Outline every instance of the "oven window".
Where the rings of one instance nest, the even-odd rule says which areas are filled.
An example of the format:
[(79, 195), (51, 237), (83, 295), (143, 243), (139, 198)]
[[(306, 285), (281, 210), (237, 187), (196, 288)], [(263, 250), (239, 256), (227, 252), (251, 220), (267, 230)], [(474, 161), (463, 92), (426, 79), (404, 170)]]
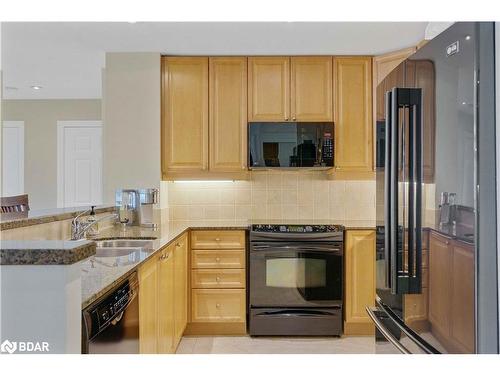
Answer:
[(272, 258), (266, 260), (266, 286), (270, 287), (289, 288), (308, 288), (325, 287), (327, 283), (326, 278), (326, 259), (304, 258)]

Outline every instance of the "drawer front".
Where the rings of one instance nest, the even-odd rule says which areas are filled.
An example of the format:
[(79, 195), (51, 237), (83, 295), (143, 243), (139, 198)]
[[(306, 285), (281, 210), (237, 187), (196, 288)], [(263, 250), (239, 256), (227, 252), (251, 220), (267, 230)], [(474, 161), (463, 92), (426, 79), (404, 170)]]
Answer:
[(220, 231), (211, 230), (207, 231), (191, 231), (191, 249), (245, 249), (245, 231), (230, 230), (226, 231)]
[(246, 314), (245, 304), (246, 300), (245, 290), (241, 289), (192, 289), (192, 322), (244, 322)]
[(200, 268), (245, 268), (245, 250), (226, 250), (222, 251), (214, 250), (192, 250), (191, 255), (191, 263), (193, 269)]
[(196, 269), (191, 272), (191, 284), (192, 288), (245, 288), (245, 270), (241, 269)]

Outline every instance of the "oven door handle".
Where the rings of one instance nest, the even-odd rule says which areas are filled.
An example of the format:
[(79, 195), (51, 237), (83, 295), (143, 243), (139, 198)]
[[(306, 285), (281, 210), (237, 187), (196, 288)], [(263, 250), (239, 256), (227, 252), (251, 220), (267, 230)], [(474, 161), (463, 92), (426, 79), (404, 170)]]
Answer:
[(306, 246), (274, 245), (251, 245), (250, 251), (264, 251), (268, 250), (285, 251), (295, 250), (305, 252), (325, 252), (330, 253), (341, 252), (342, 250), (341, 246), (335, 245), (336, 246), (326, 247)]

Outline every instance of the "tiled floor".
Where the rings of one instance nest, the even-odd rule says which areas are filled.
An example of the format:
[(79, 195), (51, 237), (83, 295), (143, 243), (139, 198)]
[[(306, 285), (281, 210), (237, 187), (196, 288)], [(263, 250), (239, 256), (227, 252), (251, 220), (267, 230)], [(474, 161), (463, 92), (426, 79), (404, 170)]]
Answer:
[(369, 337), (316, 338), (257, 338), (246, 336), (213, 336), (207, 337), (188, 336), (182, 338), (177, 351), (178, 354), (371, 354), (375, 353), (374, 337)]

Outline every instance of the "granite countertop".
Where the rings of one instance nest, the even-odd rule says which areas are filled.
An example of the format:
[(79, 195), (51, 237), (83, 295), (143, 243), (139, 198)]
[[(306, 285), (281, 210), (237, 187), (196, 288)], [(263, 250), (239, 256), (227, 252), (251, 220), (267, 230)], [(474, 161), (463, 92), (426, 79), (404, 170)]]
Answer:
[[(17, 212), (0, 214), (0, 231), (5, 230), (47, 223), (57, 221), (70, 219), (74, 217), (78, 214), (90, 208), (91, 207), (75, 207), (71, 208), (56, 208), (50, 209), (32, 210), (25, 212)], [(116, 207), (107, 205), (108, 206), (98, 206), (94, 209), (97, 214), (114, 211)]]
[[(141, 264), (162, 248), (173, 242), (179, 236), (190, 229), (205, 230), (248, 230), (251, 225), (260, 223), (273, 224), (283, 223), (283, 221), (255, 220), (242, 220), (236, 221), (228, 220), (222, 221), (209, 220), (161, 221), (157, 229), (153, 229), (136, 226), (125, 227), (118, 225), (101, 231), (97, 240), (127, 238), (154, 238), (152, 250), (145, 250), (124, 256), (108, 257), (91, 257), (82, 263), (82, 309), (88, 306), (124, 280)], [(361, 221), (340, 221), (335, 223), (343, 226), (347, 229), (375, 229), (375, 221)], [(286, 221), (287, 224), (305, 224), (327, 225), (333, 223), (330, 221)]]
[(94, 242), (85, 240), (77, 241), (53, 240), (2, 240), (0, 246), (0, 265), (70, 265), (92, 256), (96, 253), (96, 246)]

